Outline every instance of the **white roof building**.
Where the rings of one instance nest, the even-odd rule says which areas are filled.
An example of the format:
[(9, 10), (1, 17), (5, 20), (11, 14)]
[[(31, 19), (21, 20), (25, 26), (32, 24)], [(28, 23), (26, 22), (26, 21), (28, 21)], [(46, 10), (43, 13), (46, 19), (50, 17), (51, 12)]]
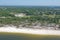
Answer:
[(14, 15), (17, 17), (23, 17), (27, 15), (23, 13), (22, 13), (18, 13)]

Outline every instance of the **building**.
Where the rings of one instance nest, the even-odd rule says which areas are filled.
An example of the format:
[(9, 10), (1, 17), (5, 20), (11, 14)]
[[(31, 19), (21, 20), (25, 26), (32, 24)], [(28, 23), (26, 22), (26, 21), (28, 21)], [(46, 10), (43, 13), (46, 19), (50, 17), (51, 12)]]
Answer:
[(18, 13), (14, 15), (17, 17), (23, 17), (27, 15), (23, 13), (22, 13)]

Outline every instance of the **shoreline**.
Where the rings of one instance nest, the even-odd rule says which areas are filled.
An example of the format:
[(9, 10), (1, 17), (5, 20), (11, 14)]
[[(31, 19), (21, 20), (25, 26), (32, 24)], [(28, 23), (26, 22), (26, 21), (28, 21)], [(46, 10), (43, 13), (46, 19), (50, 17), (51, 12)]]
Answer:
[(60, 36), (60, 30), (52, 30), (40, 29), (42, 30), (38, 29), (34, 29), (26, 28), (21, 28), (9, 27), (0, 27), (0, 32), (4, 32), (11, 33), (22, 33), (27, 34), (40, 35), (56, 35)]

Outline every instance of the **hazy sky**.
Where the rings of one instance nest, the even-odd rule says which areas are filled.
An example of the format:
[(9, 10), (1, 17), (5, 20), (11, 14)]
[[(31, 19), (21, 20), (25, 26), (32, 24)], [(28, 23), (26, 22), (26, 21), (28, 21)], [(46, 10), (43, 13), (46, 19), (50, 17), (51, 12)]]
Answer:
[(26, 5), (29, 6), (27, 5), (39, 6), (60, 6), (60, 0), (0, 0), (0, 5)]

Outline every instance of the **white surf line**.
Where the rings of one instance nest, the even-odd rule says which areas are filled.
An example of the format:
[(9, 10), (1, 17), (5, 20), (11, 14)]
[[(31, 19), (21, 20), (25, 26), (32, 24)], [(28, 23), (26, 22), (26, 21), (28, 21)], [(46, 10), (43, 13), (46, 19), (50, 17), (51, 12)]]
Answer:
[(9, 27), (0, 27), (0, 32), (6, 32), (19, 33), (24, 33), (31, 34), (44, 35), (60, 35), (60, 30), (46, 30), (40, 29), (42, 30), (36, 29), (32, 29), (28, 28), (30, 29), (26, 28), (23, 28), (19, 29), (21, 28)]

